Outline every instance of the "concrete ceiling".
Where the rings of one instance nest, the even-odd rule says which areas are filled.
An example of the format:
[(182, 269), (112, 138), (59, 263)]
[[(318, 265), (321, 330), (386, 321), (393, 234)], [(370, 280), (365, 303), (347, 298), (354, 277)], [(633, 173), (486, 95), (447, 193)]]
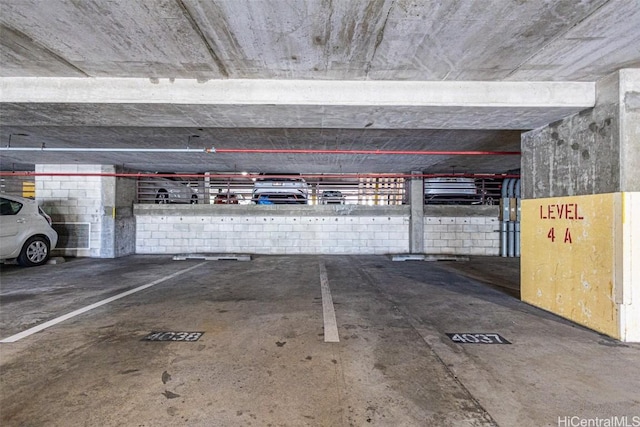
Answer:
[[(640, 67), (640, 7), (637, 0), (313, 0), (283, 1), (239, 0), (0, 0), (0, 142), (14, 146), (79, 147), (185, 147), (190, 135), (198, 135), (197, 144), (238, 149), (443, 150), (519, 151), (521, 131), (547, 124), (592, 105), (594, 81), (621, 68)], [(35, 163), (108, 163), (138, 170), (304, 172), (452, 172), (499, 172), (519, 167), (519, 156), (473, 156), (313, 154), (219, 154), (204, 156), (164, 154), (79, 153), (17, 152), (2, 152), (1, 169), (20, 169)], [(585, 82), (577, 87), (577, 96), (562, 91), (564, 82)], [(545, 82), (534, 87), (526, 82)]]

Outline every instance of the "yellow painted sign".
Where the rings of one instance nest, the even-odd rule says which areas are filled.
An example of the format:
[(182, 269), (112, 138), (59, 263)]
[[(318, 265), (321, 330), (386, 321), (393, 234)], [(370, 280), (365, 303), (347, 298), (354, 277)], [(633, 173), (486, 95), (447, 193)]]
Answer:
[(620, 334), (618, 310), (615, 299), (615, 252), (616, 212), (620, 204), (620, 194), (601, 194), (597, 195), (522, 200), (521, 243), (521, 292), (522, 300), (603, 333), (618, 338)]

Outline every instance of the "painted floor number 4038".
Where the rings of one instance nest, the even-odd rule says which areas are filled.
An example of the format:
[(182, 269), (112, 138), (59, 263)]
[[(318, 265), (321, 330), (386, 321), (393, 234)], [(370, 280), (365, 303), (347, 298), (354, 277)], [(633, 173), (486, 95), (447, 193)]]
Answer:
[(168, 331), (164, 332), (153, 332), (146, 336), (142, 341), (182, 341), (193, 342), (198, 340), (203, 334), (203, 332), (173, 332)]
[(454, 342), (462, 344), (511, 344), (508, 340), (496, 333), (447, 333), (446, 335)]

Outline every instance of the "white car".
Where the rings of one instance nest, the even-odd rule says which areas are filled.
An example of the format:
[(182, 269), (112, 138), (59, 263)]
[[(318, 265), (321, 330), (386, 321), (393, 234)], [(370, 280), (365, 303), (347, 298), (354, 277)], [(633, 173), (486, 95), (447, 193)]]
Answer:
[(4, 194), (0, 194), (0, 260), (16, 259), (21, 266), (37, 266), (46, 263), (50, 256), (50, 252), (57, 245), (58, 234), (51, 226), (51, 218), (40, 208), (35, 200)]
[(425, 203), (440, 204), (482, 204), (482, 193), (477, 186), (474, 178), (464, 177), (437, 177), (435, 178), (428, 178), (424, 180)]
[(303, 204), (307, 204), (309, 187), (306, 181), (301, 176), (282, 174), (284, 175), (277, 175), (265, 174), (255, 180), (252, 196), (253, 202), (257, 204), (278, 204), (282, 203), (286, 204), (290, 203)]
[(333, 190), (326, 190), (321, 193), (320, 200), (321, 204), (345, 204), (345, 197), (341, 191)]

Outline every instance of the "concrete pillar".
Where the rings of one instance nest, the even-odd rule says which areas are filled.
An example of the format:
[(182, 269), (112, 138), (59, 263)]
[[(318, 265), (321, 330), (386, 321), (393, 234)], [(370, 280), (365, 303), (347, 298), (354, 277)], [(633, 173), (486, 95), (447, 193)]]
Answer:
[(208, 205), (211, 203), (211, 191), (210, 184), (211, 180), (209, 171), (204, 174), (203, 182), (199, 183), (199, 191), (202, 196), (197, 203)]
[[(111, 198), (103, 201), (104, 206), (113, 206), (112, 214), (110, 221), (113, 221), (114, 230), (112, 243), (113, 247), (112, 257), (119, 257), (134, 254), (135, 250), (136, 223), (133, 211), (133, 205), (137, 198), (137, 180), (132, 178), (115, 177), (115, 198)], [(116, 172), (125, 172), (120, 170), (116, 167)], [(109, 235), (104, 237), (109, 240)]]
[(523, 186), (522, 223), (522, 300), (623, 341), (640, 342), (640, 269), (636, 260), (640, 257), (640, 69), (625, 69), (608, 76), (597, 83), (596, 106), (522, 135), (522, 182)]
[(409, 235), (410, 241), (410, 253), (415, 254), (420, 254), (424, 253), (424, 182), (421, 171), (412, 171), (411, 174), (414, 175), (409, 181), (410, 224)]
[(116, 170), (114, 166), (104, 165), (36, 165), (36, 172), (44, 175), (36, 175), (36, 197), (45, 211), (51, 216), (60, 237), (55, 254), (67, 256), (110, 258), (132, 254), (135, 250), (135, 220), (132, 209), (136, 194), (135, 180), (102, 175), (114, 174)]

